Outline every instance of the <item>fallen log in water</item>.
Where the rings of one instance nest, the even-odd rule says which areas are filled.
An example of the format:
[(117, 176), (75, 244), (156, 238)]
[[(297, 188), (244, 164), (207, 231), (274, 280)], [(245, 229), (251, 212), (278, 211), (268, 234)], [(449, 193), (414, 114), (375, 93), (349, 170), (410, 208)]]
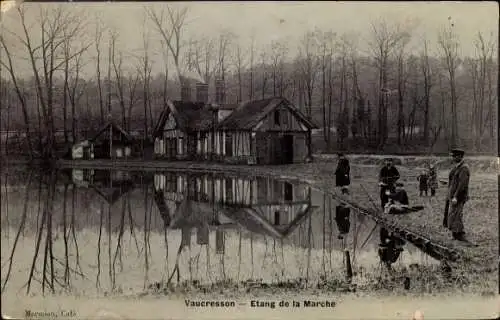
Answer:
[(411, 243), (427, 254), (438, 260), (445, 261), (456, 261), (460, 258), (460, 254), (456, 250), (449, 248), (444, 245), (440, 244), (426, 236), (417, 233), (401, 227), (385, 219), (377, 212), (375, 210), (364, 208), (340, 195), (330, 192), (328, 192), (335, 200), (355, 210), (360, 213), (368, 216), (375, 220), (376, 222), (392, 232), (398, 237)]

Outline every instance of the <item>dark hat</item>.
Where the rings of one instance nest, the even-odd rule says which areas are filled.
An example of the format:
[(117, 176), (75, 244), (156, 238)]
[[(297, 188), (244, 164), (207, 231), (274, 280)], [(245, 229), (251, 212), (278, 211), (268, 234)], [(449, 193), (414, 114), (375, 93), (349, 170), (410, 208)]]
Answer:
[(465, 153), (466, 152), (462, 149), (458, 148), (453, 148), (451, 151), (451, 155), (462, 155), (462, 157)]
[(339, 157), (343, 157), (344, 155), (344, 153), (339, 152), (338, 155)]
[(394, 159), (390, 157), (388, 157), (384, 159), (386, 160), (384, 161), (393, 161)]
[(397, 182), (395, 185), (398, 187), (402, 187), (405, 185), (401, 182)]

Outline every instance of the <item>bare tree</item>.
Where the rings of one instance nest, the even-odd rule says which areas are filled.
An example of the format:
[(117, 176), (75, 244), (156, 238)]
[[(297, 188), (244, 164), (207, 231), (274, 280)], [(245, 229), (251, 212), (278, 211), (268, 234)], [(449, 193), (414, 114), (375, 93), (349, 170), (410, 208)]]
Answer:
[(429, 146), (430, 114), (431, 90), (433, 85), (432, 78), (432, 72), (429, 60), (428, 40), (424, 38), (422, 51), (420, 57), (420, 69), (422, 73), (424, 90), (424, 117), (423, 138), (426, 145)]
[(151, 9), (146, 8), (146, 13), (153, 23), (167, 46), (173, 59), (177, 73), (179, 82), (182, 76), (181, 67), (181, 57), (182, 41), (183, 29), (188, 12), (188, 8), (180, 8), (176, 10), (167, 5), (166, 8), (166, 14), (164, 9), (157, 13)]
[[(479, 32), (474, 42), (475, 52), (475, 57), (468, 59), (469, 68), (471, 73), (473, 100), (471, 114), (475, 150), (481, 151), (482, 139), (485, 132), (487, 118), (486, 120), (485, 104), (489, 104), (489, 111), (492, 110), (490, 101), (487, 96), (488, 93), (491, 94), (491, 77), (492, 69), (490, 65), (493, 60), (493, 55), (495, 48), (493, 37), (488, 40)], [(489, 112), (491, 117), (492, 112)]]
[(405, 69), (406, 63), (406, 54), (405, 50), (411, 38), (409, 33), (401, 34), (400, 38), (397, 44), (396, 51), (397, 77), (397, 88), (398, 110), (398, 121), (397, 119), (398, 134), (397, 141), (398, 145), (402, 145), (402, 140), (405, 139), (405, 126), (406, 128), (404, 117), (404, 97), (406, 89), (407, 79), (407, 73)]
[(346, 35), (343, 35), (339, 44), (340, 46), (339, 52), (340, 54), (339, 60), (340, 66), (340, 71), (339, 75), (340, 79), (339, 90), (339, 108), (337, 111), (336, 121), (337, 137), (337, 147), (340, 149), (344, 149), (344, 143), (346, 138), (348, 138), (349, 126), (349, 111), (348, 107), (349, 103), (349, 97), (348, 93), (349, 87), (348, 70), (349, 72), (348, 63), (348, 58), (351, 45), (350, 46), (350, 41)]
[(267, 89), (268, 74), (267, 71), (267, 61), (268, 57), (265, 51), (264, 51), (260, 53), (261, 63), (260, 67), (261, 79), (261, 98), (263, 99), (266, 97)]
[(145, 22), (144, 21), (143, 30), (143, 49), (144, 53), (141, 59), (141, 68), (140, 73), (143, 86), (143, 93), (144, 123), (144, 139), (147, 140), (149, 135), (148, 124), (148, 110), (151, 114), (151, 101), (150, 92), (151, 88), (150, 84), (151, 82), (152, 62), (150, 58), (149, 48), (150, 42), (149, 38), (149, 34), (146, 30)]
[(278, 41), (276, 40), (271, 42), (270, 49), (271, 70), (273, 83), (273, 96), (282, 96), (284, 92), (285, 84), (284, 66), (284, 62), (287, 56), (288, 50), (286, 43), (283, 41)]
[[(41, 106), (45, 137), (45, 145), (42, 151), (44, 157), (51, 158), (55, 156), (55, 129), (54, 116), (55, 94), (55, 82), (56, 72), (61, 70), (68, 60), (72, 60), (83, 52), (89, 48), (90, 44), (84, 42), (73, 51), (69, 56), (65, 57), (63, 48), (64, 44), (73, 43), (75, 39), (84, 39), (84, 33), (85, 21), (80, 17), (84, 16), (83, 12), (79, 12), (71, 13), (65, 10), (60, 6), (50, 10), (39, 7), (40, 36), (41, 40), (40, 44), (36, 44), (31, 35), (32, 31), (28, 25), (25, 17), (26, 9), (24, 6), (18, 6), (17, 11), (23, 31), (23, 35), (19, 35), (7, 30), (9, 34), (15, 38), (27, 52), (28, 58), (35, 81), (36, 89), (38, 96), (38, 101)], [(6, 47), (5, 42), (3, 42), (5, 49)]]
[(100, 111), (100, 118), (101, 124), (104, 123), (105, 116), (104, 109), (104, 102), (102, 85), (101, 70), (101, 43), (103, 34), (103, 30), (101, 25), (99, 21), (96, 23), (95, 38), (95, 44), (94, 42), (96, 53), (96, 76), (98, 92), (99, 103)]
[(80, 70), (82, 66), (82, 56), (81, 54), (76, 57), (74, 65), (74, 77), (70, 78), (71, 82), (68, 87), (68, 95), (70, 102), (71, 106), (72, 124), (72, 134), (73, 142), (77, 141), (78, 123), (79, 114), (77, 114), (77, 107), (79, 107), (81, 98), (83, 97), (85, 86), (86, 88), (86, 82), (80, 79)]
[(313, 95), (315, 87), (318, 70), (319, 62), (317, 55), (318, 50), (318, 46), (317, 31), (312, 32), (306, 32), (302, 39), (300, 48), (299, 59), (299, 66), (301, 75), (305, 86), (306, 98), (306, 109), (308, 118), (312, 118), (312, 113)]
[[(120, 105), (121, 111), (122, 123), (122, 127), (127, 127), (127, 121), (126, 116), (127, 114), (125, 102), (125, 78), (123, 74), (123, 52), (118, 52), (118, 57), (116, 57), (116, 42), (118, 38), (118, 33), (115, 31), (110, 34), (111, 39), (110, 40), (111, 54), (110, 59), (115, 78), (116, 90), (117, 97)], [(107, 80), (111, 83), (112, 82), (111, 77)]]
[[(229, 64), (228, 61), (230, 59), (229, 55), (231, 51), (231, 46), (233, 42), (234, 36), (231, 32), (226, 31), (219, 35), (218, 43), (217, 60), (217, 74), (218, 78), (222, 81), (223, 85), (226, 86), (226, 78)], [(224, 89), (221, 93), (222, 94), (221, 101), (225, 101), (225, 96), (226, 94)]]
[(189, 44), (186, 54), (187, 57), (186, 62), (188, 70), (196, 72), (204, 81), (207, 85), (211, 80), (215, 74), (217, 67), (217, 48), (216, 50), (217, 41), (210, 37), (203, 36), (198, 39), (192, 39)]
[(384, 20), (379, 20), (381, 21), (371, 23), (372, 29), (372, 40), (368, 42), (375, 61), (375, 64), (378, 71), (379, 80), (378, 87), (378, 132), (379, 148), (383, 147), (388, 136), (388, 116), (385, 93), (389, 91), (388, 84), (389, 60), (395, 50), (400, 42), (408, 37), (408, 32), (402, 28), (402, 26), (398, 24), (391, 26)]
[(129, 99), (128, 98), (129, 103), (128, 107), (127, 126), (127, 130), (130, 131), (131, 129), (132, 110), (138, 100), (137, 89), (138, 83), (139, 85), (139, 81), (140, 75), (136, 72), (130, 72), (127, 78)]
[(29, 157), (33, 159), (34, 153), (32, 142), (32, 137), (30, 127), (30, 123), (28, 110), (27, 105), (26, 96), (18, 78), (16, 75), (14, 64), (9, 48), (6, 44), (5, 39), (2, 34), (0, 38), (0, 43), (5, 54), (7, 62), (0, 60), (0, 65), (6, 68), (11, 78), (13, 87), (21, 105), (22, 112), (24, 121), (24, 126), (28, 143), (29, 151)]
[(236, 52), (235, 55), (235, 63), (234, 61), (238, 82), (238, 94), (237, 101), (238, 103), (242, 101), (243, 99), (243, 70), (245, 67), (245, 56), (243, 52), (243, 50), (240, 43), (237, 43), (235, 47)]
[(456, 145), (459, 139), (458, 132), (457, 100), (456, 77), (456, 71), (459, 64), (459, 44), (458, 37), (453, 30), (453, 24), (447, 27), (444, 27), (439, 33), (438, 38), (438, 42), (441, 52), (444, 67), (446, 71), (448, 78), (450, 92), (451, 116), (451, 145)]
[(250, 56), (249, 61), (249, 99), (252, 100), (254, 95), (254, 70), (255, 50), (255, 34), (253, 34), (251, 38), (251, 41), (249, 51)]

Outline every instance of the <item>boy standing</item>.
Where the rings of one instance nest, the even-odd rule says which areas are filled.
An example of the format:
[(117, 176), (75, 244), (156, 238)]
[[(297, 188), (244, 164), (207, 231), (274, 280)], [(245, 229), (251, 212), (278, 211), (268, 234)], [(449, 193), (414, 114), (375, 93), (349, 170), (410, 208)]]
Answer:
[(420, 196), (423, 196), (425, 192), (425, 196), (429, 195), (428, 194), (428, 175), (426, 171), (425, 170), (421, 172), (421, 173), (417, 178), (419, 182), (419, 188)]

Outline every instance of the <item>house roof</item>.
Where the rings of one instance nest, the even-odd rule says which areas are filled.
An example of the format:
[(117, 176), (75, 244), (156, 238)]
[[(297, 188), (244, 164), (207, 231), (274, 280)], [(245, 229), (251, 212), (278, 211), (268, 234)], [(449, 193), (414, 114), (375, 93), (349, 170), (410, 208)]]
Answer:
[[(283, 106), (287, 108), (307, 127), (311, 129), (315, 129), (319, 127), (312, 121), (306, 118), (303, 113), (286, 99), (281, 97), (267, 98), (269, 99), (254, 100), (238, 104), (224, 104), (216, 107), (221, 110), (235, 110), (218, 124), (216, 128), (228, 130), (251, 130), (265, 117), (279, 106)], [(170, 113), (172, 111), (180, 130), (201, 131), (205, 131), (213, 128), (213, 114), (211, 110), (207, 108), (205, 103), (199, 102), (169, 101), (166, 108), (161, 114), (154, 131), (155, 136), (159, 135), (167, 120)]]
[(200, 102), (170, 101), (169, 100), (166, 107), (161, 113), (153, 134), (157, 137), (161, 132), (171, 112), (172, 112), (179, 128), (179, 129), (186, 130), (199, 131), (208, 129), (211, 125), (213, 116), (211, 111), (205, 107), (205, 103)]
[(129, 142), (133, 140), (133, 137), (128, 133), (120, 126), (112, 121), (110, 121), (102, 127), (94, 136), (89, 139), (89, 141), (94, 141), (107, 130), (111, 126), (113, 131), (121, 133), (124, 138)]
[(219, 123), (218, 127), (222, 129), (231, 130), (243, 129), (244, 130), (251, 130), (265, 117), (279, 106), (283, 106), (287, 108), (307, 127), (311, 129), (317, 128), (316, 124), (309, 120), (294, 106), (286, 99), (281, 97), (274, 97), (272, 98), (250, 101), (240, 104), (229, 116)]

